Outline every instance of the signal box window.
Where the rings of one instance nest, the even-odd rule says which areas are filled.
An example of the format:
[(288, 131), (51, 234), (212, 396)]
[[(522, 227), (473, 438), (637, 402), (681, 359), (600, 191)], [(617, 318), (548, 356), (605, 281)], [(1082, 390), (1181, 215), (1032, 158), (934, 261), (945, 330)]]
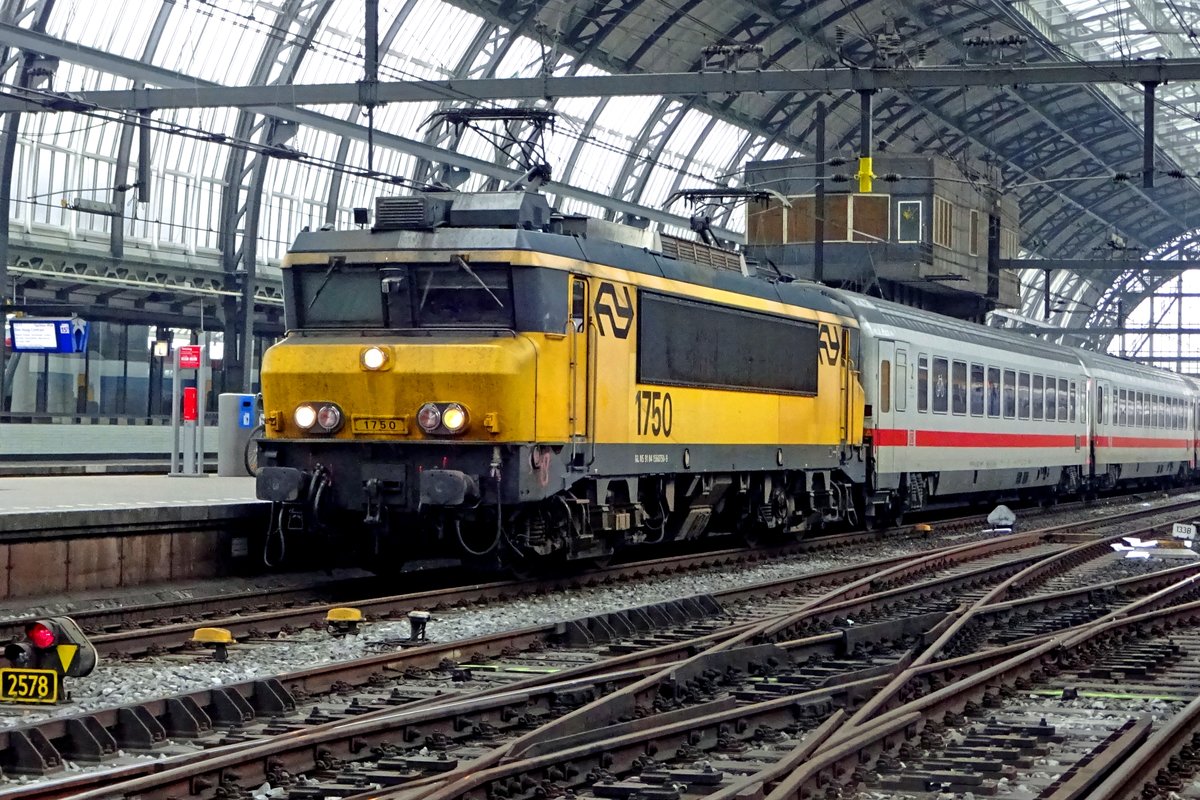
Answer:
[(953, 205), (947, 200), (935, 195), (933, 199), (933, 243), (949, 248), (953, 246)]
[(968, 390), (967, 381), (967, 366), (965, 362), (954, 361), (952, 378), (953, 402), (953, 414), (966, 414)]
[(922, 241), (922, 201), (905, 200), (897, 202), (897, 240), (901, 243), (918, 243)]
[(1021, 419), (1029, 419), (1031, 406), (1030, 378), (1030, 374), (1026, 372), (1020, 372), (1018, 383), (1018, 417)]
[(933, 412), (938, 413), (946, 413), (948, 409), (949, 385), (949, 363), (947, 358), (934, 358), (933, 365)]
[(989, 367), (987, 370), (987, 412), (989, 417), (998, 418), (1001, 414), (1001, 387), (1000, 372), (999, 368)]
[(1003, 382), (1003, 397), (1004, 417), (1008, 419), (1013, 419), (1016, 415), (1017, 406), (1016, 395), (1016, 372), (1013, 370), (1005, 370)]
[(929, 376), (928, 357), (923, 354), (918, 356), (917, 379), (917, 405), (918, 411), (923, 413), (928, 411), (929, 397)]

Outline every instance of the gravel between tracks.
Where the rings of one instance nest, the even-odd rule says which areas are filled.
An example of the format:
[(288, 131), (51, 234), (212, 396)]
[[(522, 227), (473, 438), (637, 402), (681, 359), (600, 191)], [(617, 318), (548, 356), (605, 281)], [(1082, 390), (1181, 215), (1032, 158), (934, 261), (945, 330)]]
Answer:
[[(307, 630), (273, 640), (258, 640), (232, 648), (226, 664), (205, 660), (194, 654), (174, 654), (125, 662), (107, 660), (89, 677), (68, 682), (75, 703), (50, 710), (0, 709), (0, 728), (208, 688), (401, 649), (410, 634), (407, 621), (378, 621), (364, 627), (359, 635), (336, 639), (322, 631)], [(642, 581), (581, 589), (553, 591), (541, 596), (492, 603), (478, 608), (442, 610), (428, 625), (430, 641), (447, 642), (546, 623), (577, 618), (788, 577), (804, 575), (897, 554), (917, 553), (961, 538), (935, 536), (931, 538), (895, 540), (852, 549), (856, 556), (827, 553), (801, 555), (793, 560), (744, 567), (732, 574), (727, 568), (698, 571), (675, 576), (658, 576)], [(962, 534), (962, 543), (977, 538), (980, 534)]]
[[(91, 677), (70, 680), (69, 689), (75, 702), (48, 710), (0, 708), (0, 727), (9, 727), (264, 677), (400, 649), (409, 636), (407, 621), (373, 623), (365, 627), (360, 635), (336, 639), (321, 631), (306, 630), (280, 639), (255, 641), (233, 648), (226, 664), (203, 660), (192, 654), (176, 654), (125, 662), (105, 660)], [(567, 620), (772, 580), (809, 574), (891, 555), (915, 553), (949, 543), (965, 543), (986, 534), (974, 533), (946, 536), (935, 533), (925, 538), (900, 538), (852, 548), (856, 557), (833, 553), (806, 554), (793, 560), (747, 566), (732, 574), (726, 567), (669, 576), (658, 576), (639, 582), (580, 589), (553, 591), (543, 596), (492, 603), (484, 607), (440, 612), (429, 624), (430, 641), (447, 642), (556, 621)], [(1037, 526), (1079, 521), (1114, 512), (1111, 506), (1038, 515)], [(1155, 499), (1122, 504), (1131, 507), (1156, 505), (1169, 501), (1156, 494)]]

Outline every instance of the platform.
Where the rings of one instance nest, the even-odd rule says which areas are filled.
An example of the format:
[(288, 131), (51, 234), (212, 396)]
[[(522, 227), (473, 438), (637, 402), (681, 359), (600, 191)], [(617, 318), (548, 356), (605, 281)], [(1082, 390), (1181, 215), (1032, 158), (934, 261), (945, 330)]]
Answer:
[(114, 475), (109, 474), (0, 478), (0, 599), (64, 591), (136, 585), (161, 580), (208, 577), (237, 571), (239, 559), (248, 559), (253, 548), (252, 540), (264, 533), (271, 504), (256, 500), (253, 477), (169, 477), (165, 475)]

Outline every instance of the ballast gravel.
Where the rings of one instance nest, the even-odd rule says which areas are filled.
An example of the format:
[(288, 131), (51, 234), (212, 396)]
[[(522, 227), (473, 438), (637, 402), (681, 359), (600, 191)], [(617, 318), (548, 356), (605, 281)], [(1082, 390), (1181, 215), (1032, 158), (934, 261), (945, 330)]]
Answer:
[[(93, 675), (68, 681), (73, 702), (49, 709), (0, 708), (0, 729), (269, 677), (401, 649), (409, 637), (408, 623), (404, 620), (365, 625), (359, 635), (335, 638), (323, 631), (307, 630), (288, 636), (231, 647), (227, 663), (199, 660), (193, 655), (169, 655), (124, 662), (103, 659)], [(894, 555), (914, 554), (951, 543), (965, 543), (990, 534), (979, 532), (951, 536), (905, 537), (845, 549), (842, 553), (804, 554), (793, 559), (741, 567), (732, 573), (727, 567), (702, 570), (675, 576), (658, 576), (634, 583), (553, 591), (538, 597), (491, 603), (484, 607), (440, 612), (429, 622), (427, 634), (430, 642), (446, 642), (583, 617), (822, 571)], [(1038, 516), (1038, 526), (1065, 522), (1085, 520), (1095, 514), (1112, 513), (1112, 509), (1091, 508)], [(1153, 501), (1129, 504), (1135, 506), (1155, 505), (1165, 500), (1157, 496)]]
[[(336, 638), (325, 632), (308, 629), (275, 639), (256, 640), (231, 648), (226, 663), (197, 659), (196, 655), (166, 655), (125, 662), (103, 660), (92, 676), (68, 681), (73, 703), (47, 710), (0, 708), (0, 728), (13, 726), (258, 679), (332, 663), (401, 650), (409, 637), (408, 620), (374, 622), (363, 627), (359, 635)], [(794, 559), (742, 567), (735, 572), (717, 568), (672, 576), (659, 576), (640, 582), (550, 592), (541, 596), (492, 603), (477, 608), (439, 611), (427, 626), (429, 642), (440, 643), (584, 617), (788, 577), (799, 576), (899, 554), (917, 553), (948, 543), (940, 537), (909, 538), (863, 547), (848, 548), (857, 555), (828, 553), (805, 554)], [(960, 540), (965, 543), (976, 537), (965, 533)]]

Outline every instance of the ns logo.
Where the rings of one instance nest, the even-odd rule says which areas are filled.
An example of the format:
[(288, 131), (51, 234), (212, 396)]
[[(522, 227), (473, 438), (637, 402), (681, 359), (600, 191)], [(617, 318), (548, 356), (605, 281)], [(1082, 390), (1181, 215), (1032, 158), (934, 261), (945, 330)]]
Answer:
[[(627, 339), (634, 319), (634, 309), (632, 296), (629, 286), (621, 287), (622, 293), (618, 294), (617, 288), (611, 283), (606, 281), (600, 284), (596, 292), (593, 309), (600, 335), (605, 336), (611, 335), (620, 339)], [(604, 321), (607, 320), (607, 331)]]
[(818, 343), (818, 359), (820, 364), (830, 366), (838, 364), (840, 359), (845, 358), (846, 354), (842, 352), (842, 345), (838, 326), (827, 323), (822, 323), (819, 328)]

